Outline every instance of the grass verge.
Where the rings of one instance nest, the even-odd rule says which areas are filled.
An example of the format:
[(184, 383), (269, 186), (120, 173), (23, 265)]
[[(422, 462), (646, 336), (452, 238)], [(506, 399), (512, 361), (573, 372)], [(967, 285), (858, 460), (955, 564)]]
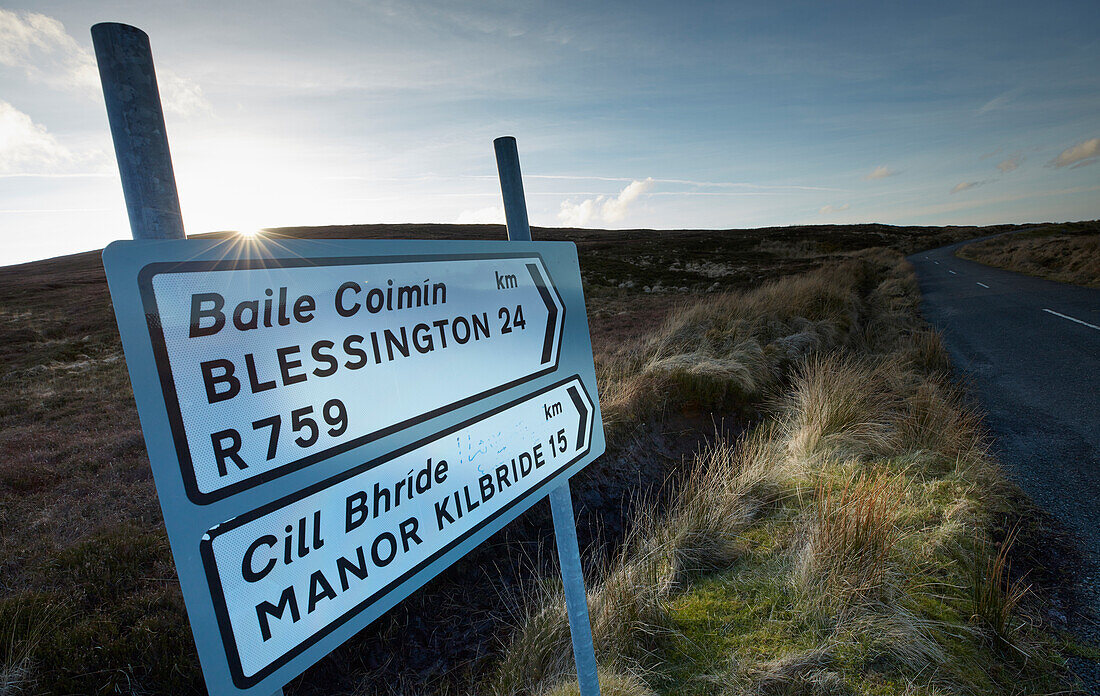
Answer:
[(960, 257), (1008, 270), (1062, 282), (1100, 288), (1100, 221), (1058, 225), (1045, 225), (1034, 229), (1000, 236), (963, 246), (956, 253)]
[[(602, 365), (605, 411), (620, 428), (653, 412), (696, 404), (705, 409), (752, 409), (763, 415), (755, 428), (736, 440), (719, 438), (698, 456), (679, 493), (667, 507), (640, 505), (634, 527), (617, 556), (590, 580), (589, 601), (601, 681), (612, 694), (989, 694), (1064, 693), (1068, 690), (1060, 644), (1041, 630), (1036, 609), (1040, 598), (1010, 569), (1015, 526), (1025, 523), (1011, 503), (1014, 492), (988, 454), (979, 421), (946, 376), (944, 349), (916, 313), (917, 291), (909, 266), (896, 253), (861, 253), (838, 266), (742, 295), (730, 295), (677, 314), (652, 337), (620, 351)], [(549, 587), (531, 604), (485, 689), (494, 694), (565, 694), (576, 687), (561, 591)]]

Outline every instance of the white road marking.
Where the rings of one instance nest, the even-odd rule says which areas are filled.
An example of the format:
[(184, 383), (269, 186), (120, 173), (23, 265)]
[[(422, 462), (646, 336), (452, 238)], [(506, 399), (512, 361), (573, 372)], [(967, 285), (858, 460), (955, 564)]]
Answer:
[(989, 286), (983, 283), (979, 282), (976, 284), (984, 288), (989, 289)]
[(1073, 317), (1057, 312), (1053, 310), (1044, 308), (1043, 311), (1088, 327), (1100, 331), (1100, 327)]
[(957, 274), (956, 271), (953, 270), (949, 270), (949, 273), (953, 274)]

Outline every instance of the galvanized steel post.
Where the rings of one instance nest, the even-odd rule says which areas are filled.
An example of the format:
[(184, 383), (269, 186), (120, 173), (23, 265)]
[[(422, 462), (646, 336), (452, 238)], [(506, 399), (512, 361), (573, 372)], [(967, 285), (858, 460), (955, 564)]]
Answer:
[[(91, 32), (132, 234), (135, 239), (186, 239), (148, 35), (136, 27), (119, 23), (101, 23), (93, 26)], [(281, 687), (272, 696), (284, 696)]]
[(132, 233), (135, 239), (183, 239), (185, 235), (148, 36), (138, 28), (118, 23), (101, 23), (93, 26), (91, 31)]
[[(555, 536), (566, 601), (567, 611), (581, 696), (600, 696), (598, 676), (576, 529), (576, 524), (568, 478), (549, 492), (549, 497), (555, 530)], [(506, 219), (508, 239), (512, 241), (532, 241), (524, 195), (516, 141), (514, 137), (506, 136), (494, 139), (494, 145)]]
[(525, 200), (516, 139), (510, 135), (494, 139), (494, 147), (505, 213), (509, 241), (532, 241)]

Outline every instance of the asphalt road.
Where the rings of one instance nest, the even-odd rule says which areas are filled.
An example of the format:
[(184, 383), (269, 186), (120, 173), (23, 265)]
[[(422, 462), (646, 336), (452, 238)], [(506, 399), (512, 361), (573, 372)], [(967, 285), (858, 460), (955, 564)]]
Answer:
[(1089, 625), (1085, 632), (1097, 636), (1096, 616), (1100, 616), (1100, 458), (1100, 290), (1067, 285), (989, 267), (953, 256), (957, 244), (909, 256), (919, 278), (925, 318), (941, 331), (953, 363), (987, 413), (987, 424), (995, 439), (994, 450), (1009, 474), (1038, 504), (1059, 519), (1075, 535), (1085, 560), (1078, 579), (1087, 615), (1072, 617)]

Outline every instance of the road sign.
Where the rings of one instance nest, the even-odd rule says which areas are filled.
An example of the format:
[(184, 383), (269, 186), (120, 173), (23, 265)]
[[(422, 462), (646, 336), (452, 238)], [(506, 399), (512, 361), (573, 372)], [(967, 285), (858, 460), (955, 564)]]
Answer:
[(287, 259), (250, 262), (227, 260), (145, 266), (139, 280), (179, 458), (189, 498), (200, 503), (218, 499), (436, 415), (556, 370), (565, 311), (540, 258), (512, 253), (485, 256)]
[(600, 455), (604, 444), (575, 246), (570, 243), (269, 240), (116, 241), (104, 253), (104, 263), (168, 532), (208, 686), (213, 693), (272, 693)]
[(223, 635), (231, 636), (230, 665), (240, 683), (249, 683), (281, 664), (401, 580), (448, 551), (483, 524), (506, 511), (588, 452), (595, 411), (580, 379), (574, 377), (428, 438), (290, 495), (211, 529), (200, 547)]
[[(104, 258), (151, 462), (204, 673), (212, 693), (275, 691), (327, 651), (530, 505), (539, 489), (556, 478), (549, 495), (581, 695), (600, 695), (568, 477), (604, 450), (597, 404), (578, 397), (585, 385), (595, 386), (575, 250), (552, 246), (522, 249), (529, 257), (473, 246), (467, 251), (414, 245), (293, 243), (273, 246), (172, 246), (115, 246)], [(364, 469), (350, 463), (387, 443), (414, 441), (419, 430), (463, 415), (471, 404), (492, 408), (497, 394), (507, 394), (526, 383), (537, 388), (544, 377), (571, 373), (566, 390), (571, 400), (543, 404), (547, 422), (572, 401), (579, 417), (575, 458), (544, 471), (545, 479), (513, 471), (514, 491), (497, 497), (498, 513), (483, 497), (481, 518), (467, 505), (465, 533), (433, 539), (439, 549), (426, 561), (407, 557), (405, 574), (326, 625), (308, 620), (278, 647), (242, 655), (230, 609), (235, 603), (223, 586), (217, 539), (246, 524), (240, 510), (270, 509), (265, 515), (277, 515), (270, 498), (281, 490), (309, 490), (327, 475), (334, 487), (341, 472)], [(299, 326), (284, 333), (288, 340), (316, 318), (317, 296), (305, 293), (290, 300), (289, 286), (268, 281), (263, 298), (255, 298), (250, 285), (292, 269), (294, 282), (321, 282), (317, 293), (343, 318), (392, 312), (395, 292), (398, 310), (419, 310), (445, 303), (446, 282), (407, 280), (405, 285), (368, 288), (351, 279), (332, 290), (324, 273), (310, 274), (311, 267), (390, 264), (393, 271), (434, 264), (453, 283), (491, 260), (497, 289), (521, 296), (536, 288), (545, 310), (542, 350), (536, 367), (528, 333), (495, 342), (488, 360), (476, 350), (450, 350), (448, 358), (462, 352), (466, 360), (428, 360), (409, 370), (377, 368), (381, 381), (363, 380), (324, 402), (319, 416), (313, 403), (295, 408), (285, 399), (320, 396), (325, 386), (294, 386), (332, 377), (342, 368), (332, 339), (272, 346), (277, 327)], [(185, 239), (148, 36), (134, 26), (103, 22), (91, 30), (132, 232), (136, 241)], [(439, 329), (439, 350), (443, 352), (449, 327), (453, 346), (490, 339), (488, 312), (478, 322), (478, 302), (472, 313), (411, 325), (377, 323), (366, 351), (360, 332), (343, 337), (344, 372), (383, 365), (381, 339), (388, 362), (411, 357), (409, 339), (420, 356), (436, 352), (433, 328)], [(494, 144), (510, 241), (531, 242), (515, 138), (501, 137)], [(323, 548), (321, 503), (311, 517), (299, 518), (299, 558)], [(278, 572), (247, 565), (273, 536), (264, 533), (245, 550), (240, 573), (247, 583)], [(521, 297), (513, 311), (502, 305), (500, 336), (528, 329)], [(210, 360), (194, 340), (215, 337), (230, 323), (244, 338), (206, 342), (224, 355)], [(274, 353), (278, 379), (263, 380), (253, 344)], [(481, 412), (450, 432), (455, 435), (505, 411), (522, 410), (523, 398), (497, 411)], [(207, 585), (196, 575), (195, 534), (212, 523), (202, 540)], [(553, 286), (543, 254), (566, 267), (565, 286)], [(311, 574), (309, 607), (330, 599), (323, 583)], [(262, 642), (270, 641), (270, 606), (257, 604)], [(293, 609), (285, 588), (272, 611), (300, 622)], [(269, 431), (262, 461), (246, 426)], [(293, 523), (284, 527), (284, 566), (294, 559)], [(245, 283), (249, 296), (226, 309), (226, 298), (241, 289), (228, 279)], [(284, 412), (289, 410), (293, 446), (284, 443)], [(381, 465), (405, 451), (393, 443), (389, 455), (372, 460)], [(190, 310), (182, 315), (176, 300), (190, 292)], [(319, 366), (306, 373), (302, 346)], [(594, 410), (585, 445), (585, 404)], [(520, 441), (497, 434), (505, 452)], [(248, 414), (266, 407), (271, 414), (248, 422)], [(311, 518), (317, 535), (307, 543), (306, 524)], [(438, 433), (411, 447), (429, 446), (442, 436)], [(402, 546), (413, 538), (403, 519)], [(215, 647), (214, 632), (220, 631), (224, 653)], [(347, 400), (356, 401), (357, 417), (349, 415)], [(242, 355), (247, 383), (234, 360)], [(415, 487), (411, 477), (406, 484), (406, 501)], [(567, 325), (564, 311), (571, 306), (574, 319)], [(400, 256), (402, 249), (430, 254)], [(512, 488), (497, 478), (496, 491)], [(438, 466), (428, 472), (446, 481)], [(479, 276), (468, 288), (484, 288)], [(234, 408), (212, 408), (236, 400)], [(396, 406), (382, 404), (383, 392)], [(203, 386), (197, 389), (196, 362)], [(250, 333), (262, 330), (267, 342)], [(277, 397), (262, 393), (281, 388)]]

